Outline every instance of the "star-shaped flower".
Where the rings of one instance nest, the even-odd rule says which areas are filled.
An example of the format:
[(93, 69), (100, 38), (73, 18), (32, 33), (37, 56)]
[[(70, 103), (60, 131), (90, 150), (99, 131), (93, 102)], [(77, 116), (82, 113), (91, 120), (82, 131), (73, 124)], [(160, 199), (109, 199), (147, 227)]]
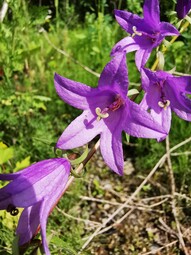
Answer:
[(181, 118), (187, 121), (191, 121), (191, 100), (186, 96), (191, 93), (191, 76), (176, 77), (169, 73), (163, 71), (159, 71), (153, 72), (148, 69), (144, 68), (141, 72), (142, 80), (142, 87), (146, 93), (145, 94), (143, 99), (140, 105), (147, 110), (149, 110), (154, 119), (158, 121), (164, 128), (168, 133), (171, 125), (171, 111), (173, 111)]
[(61, 149), (72, 149), (86, 144), (100, 133), (100, 147), (103, 158), (108, 166), (119, 175), (123, 175), (123, 155), (121, 134), (123, 130), (130, 135), (137, 137), (152, 138), (159, 138), (165, 135), (165, 132), (161, 126), (155, 122), (153, 118), (137, 104), (127, 98), (128, 79), (125, 54), (119, 54), (108, 63), (104, 69), (99, 80), (97, 88), (92, 88), (81, 83), (73, 81), (55, 74), (55, 85), (58, 95), (67, 103), (84, 111), (83, 113), (72, 122), (65, 130), (57, 142), (57, 147)]
[(176, 11), (177, 11), (177, 15), (179, 19), (183, 19), (187, 14), (190, 10), (191, 8), (191, 0), (177, 0)]
[(40, 224), (42, 240), (42, 242), (45, 254), (50, 255), (46, 239), (46, 227), (48, 215), (61, 196), (67, 183), (70, 172), (70, 164), (65, 158), (56, 158), (41, 161), (28, 167), (21, 171), (10, 174), (0, 174), (0, 180), (12, 181), (7, 185), (0, 189), (0, 210), (6, 210), (13, 215), (17, 214), (18, 210), (17, 207), (22, 207), (24, 209), (19, 220), (16, 232), (19, 237), (19, 245), (22, 245), (30, 241), (37, 231)]
[(161, 43), (165, 36), (178, 35), (179, 33), (177, 29), (169, 23), (165, 22), (160, 22), (160, 17), (159, 4), (158, 0), (145, 0), (143, 8), (144, 19), (135, 14), (125, 11), (119, 10), (115, 10), (115, 16), (117, 21), (124, 30), (128, 32), (132, 36), (126, 37), (117, 43), (112, 49), (111, 56), (115, 56), (117, 54), (121, 52), (127, 52), (137, 51), (135, 57), (135, 61), (138, 69), (145, 65), (153, 49), (157, 47)]

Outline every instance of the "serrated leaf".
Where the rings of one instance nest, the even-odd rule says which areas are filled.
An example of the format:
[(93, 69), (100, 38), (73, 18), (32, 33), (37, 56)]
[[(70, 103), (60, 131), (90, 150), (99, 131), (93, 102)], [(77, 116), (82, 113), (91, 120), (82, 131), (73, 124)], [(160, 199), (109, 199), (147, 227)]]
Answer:
[(28, 167), (30, 164), (30, 156), (27, 157), (21, 161), (16, 163), (16, 166), (13, 171), (15, 172), (24, 168)]

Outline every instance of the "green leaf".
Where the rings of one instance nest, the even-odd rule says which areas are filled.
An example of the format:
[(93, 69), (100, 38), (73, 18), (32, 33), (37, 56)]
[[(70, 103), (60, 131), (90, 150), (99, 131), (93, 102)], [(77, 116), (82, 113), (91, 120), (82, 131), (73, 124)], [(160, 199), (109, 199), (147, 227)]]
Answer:
[(100, 53), (100, 49), (98, 47), (94, 46), (93, 45), (92, 49), (94, 52), (99, 53)]
[(75, 34), (75, 37), (78, 39), (85, 39), (86, 37), (86, 35), (82, 33), (78, 34)]
[(34, 100), (33, 105), (33, 107), (37, 109), (43, 109), (45, 112), (47, 109), (43, 102), (35, 102)]
[(19, 208), (19, 213), (15, 216), (13, 216), (4, 210), (5, 211), (1, 210), (0, 212), (1, 222), (5, 227), (11, 230), (15, 230), (20, 216), (23, 210), (22, 208)]
[(33, 96), (34, 99), (38, 99), (38, 100), (46, 102), (51, 101), (51, 98), (49, 97), (38, 95)]
[(30, 156), (27, 157), (21, 161), (16, 163), (16, 167), (14, 168), (14, 172), (15, 172), (24, 168), (28, 167), (30, 164)]
[(7, 148), (0, 148), (0, 164), (2, 164), (6, 162), (10, 159), (13, 158), (14, 154), (14, 149), (11, 147)]
[(0, 142), (0, 149), (6, 149), (7, 147), (7, 145), (2, 142)]

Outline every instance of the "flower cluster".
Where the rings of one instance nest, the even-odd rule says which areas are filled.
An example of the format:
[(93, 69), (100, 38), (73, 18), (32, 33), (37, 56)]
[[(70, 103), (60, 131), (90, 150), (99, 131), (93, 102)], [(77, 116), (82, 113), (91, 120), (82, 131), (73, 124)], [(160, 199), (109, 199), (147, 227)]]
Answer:
[[(161, 70), (154, 71), (148, 70), (145, 66), (153, 49), (159, 46), (166, 36), (180, 35), (178, 30), (169, 23), (160, 21), (159, 0), (145, 0), (143, 8), (143, 18), (129, 12), (120, 10), (115, 10), (115, 16), (118, 23), (129, 35), (117, 43), (113, 48), (111, 52), (112, 59), (105, 67), (102, 72), (96, 88), (92, 88), (84, 84), (66, 78), (56, 74), (54, 79), (56, 91), (63, 101), (79, 109), (83, 110), (82, 114), (78, 117), (66, 128), (57, 142), (56, 147), (63, 150), (72, 149), (86, 144), (99, 134), (100, 138), (100, 147), (103, 158), (107, 165), (115, 172), (121, 176), (123, 173), (123, 166), (122, 131), (126, 132), (128, 135), (141, 138), (153, 138), (159, 141), (163, 140), (169, 134), (171, 123), (171, 112), (172, 110), (181, 118), (187, 121), (191, 121), (191, 101), (187, 96), (191, 91), (191, 76), (176, 77), (169, 73)], [(18, 214), (18, 207), (24, 208), (20, 218), (16, 232), (19, 237), (19, 245), (22, 245), (30, 241), (33, 236), (37, 233), (40, 225), (43, 247), (46, 255), (50, 254), (46, 240), (46, 225), (48, 216), (55, 205), (62, 195), (66, 187), (71, 167), (69, 161), (63, 158), (56, 158), (52, 159), (44, 160), (32, 165), (19, 172), (11, 174), (0, 174), (0, 180), (11, 182), (0, 190), (0, 210), (6, 210), (13, 215)], [(141, 76), (142, 84), (142, 88), (145, 93), (140, 104), (135, 103), (127, 97), (129, 83), (126, 59), (126, 54), (136, 50), (135, 58), (135, 62)], [(191, 1), (182, 1), (178, 0), (176, 9), (179, 18), (183, 18), (187, 14), (191, 7)]]
[[(191, 77), (174, 77), (167, 72), (161, 71), (152, 72), (151, 70), (145, 69), (145, 65), (153, 49), (157, 47), (167, 35), (179, 35), (178, 30), (169, 23), (160, 21), (160, 17), (159, 4), (158, 0), (145, 0), (143, 8), (144, 19), (127, 11), (115, 10), (115, 16), (117, 21), (124, 30), (128, 32), (131, 36), (126, 37), (117, 43), (113, 48), (111, 52), (112, 59), (106, 66), (101, 74), (97, 88), (92, 88), (84, 84), (70, 80), (55, 73), (55, 84), (56, 90), (61, 99), (72, 106), (83, 110), (83, 113), (72, 122), (64, 131), (57, 143), (56, 147), (65, 150), (81, 146), (87, 143), (96, 136), (100, 134), (100, 147), (103, 158), (108, 166), (119, 175), (123, 175), (123, 154), (121, 136), (122, 131), (132, 136), (146, 138), (155, 138), (159, 141), (163, 140), (169, 133), (171, 122), (171, 109), (181, 118), (191, 122), (191, 101), (187, 96), (191, 91)], [(144, 98), (139, 105), (133, 102), (127, 97), (128, 87), (128, 78), (126, 62), (126, 53), (136, 50), (135, 61), (137, 67), (140, 72), (142, 81), (142, 88), (145, 92)]]

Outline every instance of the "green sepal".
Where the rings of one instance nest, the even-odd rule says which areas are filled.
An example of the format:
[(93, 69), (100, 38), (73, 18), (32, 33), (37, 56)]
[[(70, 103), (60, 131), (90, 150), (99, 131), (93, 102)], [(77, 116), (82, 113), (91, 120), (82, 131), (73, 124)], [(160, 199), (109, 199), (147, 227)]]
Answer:
[(74, 160), (70, 160), (70, 163), (73, 165), (78, 165), (84, 161), (88, 154), (88, 146), (87, 144), (85, 150), (81, 156)]
[(76, 173), (74, 169), (71, 168), (70, 172), (72, 176), (74, 176), (76, 178), (83, 178), (85, 174), (86, 171), (85, 170), (87, 169), (83, 168), (81, 172), (82, 173)]

